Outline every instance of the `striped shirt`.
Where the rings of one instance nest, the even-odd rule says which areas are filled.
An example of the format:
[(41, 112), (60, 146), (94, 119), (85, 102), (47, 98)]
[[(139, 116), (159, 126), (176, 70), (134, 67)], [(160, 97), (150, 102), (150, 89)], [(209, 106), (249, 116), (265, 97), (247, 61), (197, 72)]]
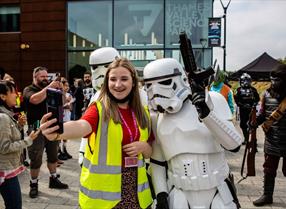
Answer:
[(0, 169), (0, 186), (1, 186), (3, 182), (4, 184), (5, 179), (10, 179), (14, 177), (15, 177), (21, 173), (25, 170), (25, 167), (22, 165), (17, 168), (12, 170), (8, 170), (2, 171)]

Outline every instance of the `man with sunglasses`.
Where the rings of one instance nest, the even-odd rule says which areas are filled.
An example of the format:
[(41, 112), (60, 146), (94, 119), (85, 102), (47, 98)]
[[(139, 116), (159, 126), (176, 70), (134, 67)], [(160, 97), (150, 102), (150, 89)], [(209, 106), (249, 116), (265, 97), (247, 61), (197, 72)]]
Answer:
[[(57, 173), (58, 149), (58, 141), (50, 141), (45, 138), (42, 134), (39, 134), (37, 138), (33, 142), (33, 143), (28, 149), (29, 157), (31, 161), (30, 166), (30, 173), (31, 177), (30, 182), (30, 189), (29, 196), (32, 198), (36, 198), (38, 195), (38, 179), (42, 163), (43, 153), (45, 148), (47, 155), (47, 166), (49, 170), (50, 174), (49, 184), (49, 188), (62, 189), (67, 189), (68, 185), (61, 182)], [(54, 80), (49, 83), (48, 76), (48, 68), (39, 66), (41, 67), (36, 67), (33, 71), (33, 80), (32, 84), (26, 87), (23, 92), (24, 102), (27, 113), (27, 120), (29, 128), (28, 133), (35, 129), (39, 128), (40, 120), (43, 115), (47, 113), (46, 101), (47, 97), (47, 88), (52, 88), (57, 89), (61, 87), (60, 81)]]

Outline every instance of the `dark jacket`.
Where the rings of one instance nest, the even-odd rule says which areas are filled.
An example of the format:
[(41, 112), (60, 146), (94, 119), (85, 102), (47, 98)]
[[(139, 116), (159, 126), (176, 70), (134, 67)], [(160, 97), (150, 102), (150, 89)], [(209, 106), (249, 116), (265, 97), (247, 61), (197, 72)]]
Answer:
[(30, 103), (30, 97), (34, 94), (42, 90), (43, 89), (41, 89), (33, 84), (28, 86), (24, 89), (23, 94), (24, 99), (25, 109), (27, 113), (27, 121), (29, 125), (31, 125), (38, 121), (40, 121), (43, 115), (47, 113), (46, 99), (42, 101), (42, 102), (38, 104), (34, 104)]
[(256, 105), (259, 101), (259, 95), (257, 91), (254, 87), (245, 88), (239, 87), (237, 90), (237, 92), (234, 97), (236, 103), (239, 108), (244, 110), (245, 109), (250, 111), (253, 105)]
[[(267, 133), (265, 133), (265, 137), (264, 152), (271, 155), (280, 156), (286, 157), (286, 116), (285, 112), (283, 116), (279, 121), (275, 121)], [(266, 120), (267, 120), (271, 114), (272, 112), (276, 110), (280, 103), (276, 98), (271, 97), (270, 93), (267, 90), (264, 95), (262, 100), (261, 109), (259, 114), (260, 122), (262, 117)]]

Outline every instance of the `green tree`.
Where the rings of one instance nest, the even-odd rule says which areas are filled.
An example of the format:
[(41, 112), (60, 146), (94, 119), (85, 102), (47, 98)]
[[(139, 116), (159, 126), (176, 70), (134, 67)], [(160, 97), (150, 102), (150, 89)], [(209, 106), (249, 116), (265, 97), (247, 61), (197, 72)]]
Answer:
[(286, 64), (286, 57), (282, 58), (278, 58), (278, 61), (284, 64)]

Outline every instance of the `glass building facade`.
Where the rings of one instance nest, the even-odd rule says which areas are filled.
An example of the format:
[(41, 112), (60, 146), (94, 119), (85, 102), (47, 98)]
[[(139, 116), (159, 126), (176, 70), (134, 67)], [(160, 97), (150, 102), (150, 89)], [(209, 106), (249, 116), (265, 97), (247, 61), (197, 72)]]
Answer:
[(179, 50), (179, 36), (180, 32), (185, 31), (191, 39), (195, 54), (195, 56), (198, 66), (207, 67), (211, 65), (212, 61), (212, 49), (207, 47), (207, 45), (201, 41), (207, 39), (208, 33), (208, 18), (213, 16), (213, 0), (96, 0), (92, 1), (68, 1), (68, 69), (72, 69), (76, 66), (88, 69), (88, 62), (90, 53), (94, 50), (101, 47), (110, 46), (114, 47), (119, 50), (121, 55), (131, 60), (136, 67), (143, 67), (149, 62), (156, 59), (166, 57), (171, 57), (175, 58), (181, 62), (181, 56)]

